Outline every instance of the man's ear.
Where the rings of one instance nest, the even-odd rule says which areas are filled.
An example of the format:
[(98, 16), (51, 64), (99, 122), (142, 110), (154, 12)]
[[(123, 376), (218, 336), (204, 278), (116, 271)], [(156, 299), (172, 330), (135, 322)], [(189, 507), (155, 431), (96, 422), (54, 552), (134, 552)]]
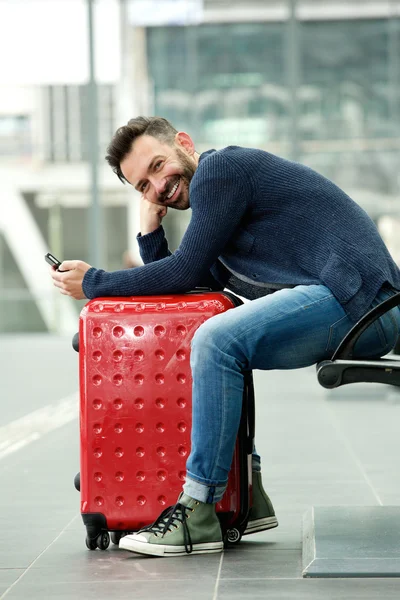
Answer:
[(185, 132), (178, 132), (175, 137), (175, 140), (176, 144), (180, 146), (188, 152), (188, 154), (192, 156), (195, 152), (195, 146), (193, 141), (191, 137)]

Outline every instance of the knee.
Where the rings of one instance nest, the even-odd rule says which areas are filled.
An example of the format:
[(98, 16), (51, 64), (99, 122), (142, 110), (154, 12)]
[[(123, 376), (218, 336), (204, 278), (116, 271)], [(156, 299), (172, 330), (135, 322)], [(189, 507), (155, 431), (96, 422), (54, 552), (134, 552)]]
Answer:
[(208, 351), (220, 348), (226, 338), (223, 327), (216, 321), (218, 321), (217, 317), (213, 317), (202, 324), (196, 331), (191, 342), (191, 348), (192, 356), (203, 354), (206, 350)]

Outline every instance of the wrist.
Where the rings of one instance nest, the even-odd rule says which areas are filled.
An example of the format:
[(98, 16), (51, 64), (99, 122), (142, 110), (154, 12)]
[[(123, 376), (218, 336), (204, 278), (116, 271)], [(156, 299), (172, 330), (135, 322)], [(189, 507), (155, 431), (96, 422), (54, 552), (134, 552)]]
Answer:
[(141, 224), (141, 227), (140, 232), (142, 236), (153, 232), (157, 230), (160, 226), (161, 225), (161, 221), (158, 221), (160, 222), (149, 224)]

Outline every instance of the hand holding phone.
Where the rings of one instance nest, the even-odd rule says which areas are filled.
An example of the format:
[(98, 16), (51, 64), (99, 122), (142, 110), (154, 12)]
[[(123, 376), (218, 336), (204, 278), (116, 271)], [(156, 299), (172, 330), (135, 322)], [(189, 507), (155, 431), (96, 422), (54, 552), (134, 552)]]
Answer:
[[(83, 290), (83, 280), (87, 271), (92, 268), (89, 264), (79, 260), (66, 260), (62, 262), (60, 261), (49, 252), (45, 257), (46, 262), (52, 266), (51, 276), (53, 280), (54, 286), (58, 288), (62, 294), (66, 295), (78, 300), (87, 299)], [(65, 266), (63, 270), (59, 269), (61, 265)]]

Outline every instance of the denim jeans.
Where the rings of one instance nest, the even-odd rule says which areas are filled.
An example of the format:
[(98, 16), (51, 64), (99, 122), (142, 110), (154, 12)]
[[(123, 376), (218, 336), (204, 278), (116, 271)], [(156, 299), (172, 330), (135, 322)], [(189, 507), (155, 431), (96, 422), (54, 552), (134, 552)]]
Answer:
[[(187, 462), (187, 475), (183, 492), (202, 502), (213, 503), (220, 501), (226, 487), (240, 421), (243, 390), (243, 370), (256, 369), (266, 370), (302, 368), (331, 357), (338, 344), (354, 324), (328, 288), (321, 285), (311, 285), (285, 289), (247, 303), (211, 318), (199, 327), (192, 340), (191, 365), (193, 379), (191, 452)], [(400, 310), (397, 306), (377, 321), (363, 333), (355, 347), (355, 356), (361, 358), (384, 356), (393, 348), (400, 333)], [(382, 288), (370, 308), (396, 293)], [(254, 468), (259, 470), (259, 458), (256, 454), (253, 458)]]

